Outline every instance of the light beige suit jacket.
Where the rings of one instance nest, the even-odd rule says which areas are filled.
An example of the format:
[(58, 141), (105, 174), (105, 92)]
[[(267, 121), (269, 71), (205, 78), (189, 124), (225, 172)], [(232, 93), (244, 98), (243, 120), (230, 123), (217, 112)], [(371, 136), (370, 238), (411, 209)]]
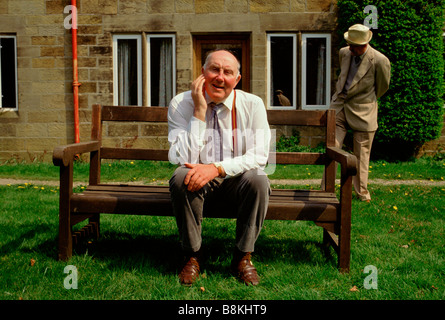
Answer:
[(381, 53), (368, 45), (368, 49), (354, 77), (346, 96), (341, 93), (347, 79), (352, 56), (348, 46), (340, 49), (339, 55), (341, 71), (336, 86), (336, 91), (333, 96), (331, 102), (331, 108), (336, 110), (337, 113), (344, 109), (346, 119), (349, 125), (353, 130), (362, 131), (375, 131), (378, 127), (377, 121), (378, 107), (377, 99), (381, 97), (389, 88), (391, 68), (389, 59)]

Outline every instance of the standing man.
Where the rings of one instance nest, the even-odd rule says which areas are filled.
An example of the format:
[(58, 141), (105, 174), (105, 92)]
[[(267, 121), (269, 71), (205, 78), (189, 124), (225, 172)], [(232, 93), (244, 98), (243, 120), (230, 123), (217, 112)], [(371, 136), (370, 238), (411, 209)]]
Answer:
[(232, 267), (244, 283), (256, 285), (259, 281), (257, 272), (251, 261), (251, 254), (254, 250), (254, 245), (262, 227), (266, 215), (270, 191), (269, 180), (263, 170), (267, 162), (271, 135), (265, 107), (261, 99), (251, 94), (234, 89), (241, 78), (239, 60), (231, 53), (224, 50), (217, 50), (209, 54), (202, 69), (202, 74), (192, 83), (191, 90), (180, 94), (173, 98), (169, 106), (168, 116), (170, 149), (169, 161), (182, 165), (176, 169), (170, 181), (170, 189), (172, 201), (185, 261), (179, 276), (181, 284), (191, 285), (199, 275), (200, 269), (201, 229), (204, 207), (218, 207), (237, 214), (235, 245)]
[(372, 48), (369, 44), (373, 34), (365, 25), (355, 24), (344, 33), (344, 37), (349, 46), (340, 49), (339, 54), (341, 71), (336, 86), (336, 91), (332, 98), (330, 108), (336, 110), (336, 146), (341, 148), (348, 129), (353, 129), (353, 152), (358, 161), (358, 173), (353, 179), (354, 188), (360, 200), (369, 202), (371, 198), (367, 187), (369, 160), (373, 139), (378, 126), (377, 120), (378, 108), (377, 100), (389, 89), (391, 67), (388, 58), (378, 51)]

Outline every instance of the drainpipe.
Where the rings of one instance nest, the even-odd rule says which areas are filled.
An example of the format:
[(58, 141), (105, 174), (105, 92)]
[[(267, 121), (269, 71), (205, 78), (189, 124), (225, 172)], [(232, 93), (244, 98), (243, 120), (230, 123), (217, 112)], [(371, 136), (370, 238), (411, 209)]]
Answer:
[(72, 35), (72, 45), (73, 79), (73, 84), (72, 82), (73, 90), (74, 114), (74, 129), (75, 143), (80, 143), (79, 126), (79, 100), (78, 93), (80, 84), (81, 85), (78, 81), (78, 72), (77, 49), (77, 7), (76, 0), (71, 0), (72, 10), (73, 15), (72, 16), (72, 29), (71, 27)]

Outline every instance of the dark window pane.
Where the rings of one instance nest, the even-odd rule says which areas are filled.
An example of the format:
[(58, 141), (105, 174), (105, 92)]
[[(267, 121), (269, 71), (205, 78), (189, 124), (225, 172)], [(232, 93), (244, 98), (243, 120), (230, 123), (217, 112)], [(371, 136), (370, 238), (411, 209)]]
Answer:
[(118, 39), (118, 89), (119, 105), (138, 105), (138, 77), (137, 54), (137, 39)]
[(270, 105), (275, 106), (291, 106), (292, 104), (295, 87), (293, 67), (295, 53), (293, 44), (294, 38), (290, 37), (272, 36), (270, 39), (270, 60), (270, 91)]
[(150, 42), (150, 106), (167, 106), (173, 97), (173, 76), (174, 72), (173, 67), (173, 47), (172, 38), (165, 38), (151, 37)]
[(306, 57), (306, 105), (326, 105), (326, 58), (326, 38), (307, 38), (306, 48), (307, 52)]
[(17, 99), (16, 90), (16, 68), (15, 45), (15, 38), (0, 38), (0, 53), (1, 59), (0, 64), (1, 68), (0, 72), (1, 78), (1, 86), (2, 102), (1, 104), (2, 108), (16, 108), (17, 104), (16, 97)]

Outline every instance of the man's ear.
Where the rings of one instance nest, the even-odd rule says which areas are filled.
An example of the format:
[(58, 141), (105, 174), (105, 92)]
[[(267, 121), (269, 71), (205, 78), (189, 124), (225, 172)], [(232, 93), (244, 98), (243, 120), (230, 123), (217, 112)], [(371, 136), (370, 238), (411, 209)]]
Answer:
[(236, 79), (236, 82), (235, 87), (241, 79), (241, 74), (239, 73)]

